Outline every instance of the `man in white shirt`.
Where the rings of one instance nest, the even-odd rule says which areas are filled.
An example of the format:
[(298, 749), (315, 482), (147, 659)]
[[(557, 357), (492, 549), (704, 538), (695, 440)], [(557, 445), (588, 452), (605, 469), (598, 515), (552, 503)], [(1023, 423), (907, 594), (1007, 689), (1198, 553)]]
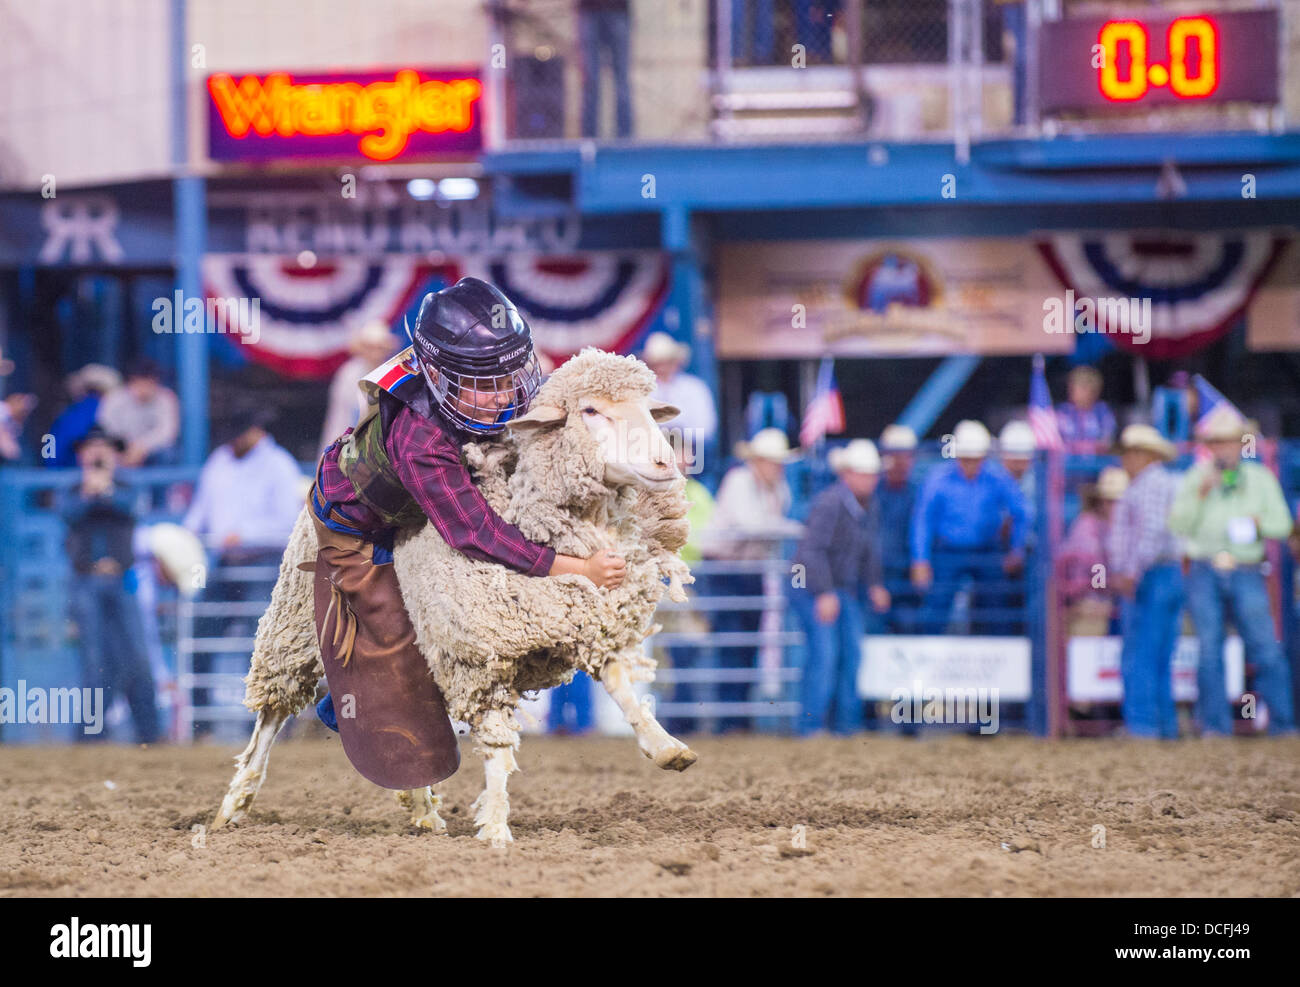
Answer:
[(123, 439), (128, 444), (121, 458), (124, 466), (133, 467), (165, 461), (175, 446), (179, 435), (180, 409), (177, 394), (162, 383), (162, 369), (151, 360), (141, 359), (132, 366), (126, 375), (126, 383), (104, 395), (97, 410), (97, 423), (106, 431)]
[[(269, 598), (282, 555), (305, 498), (304, 478), (295, 460), (265, 431), (271, 419), (268, 411), (246, 410), (236, 416), (230, 433), (235, 437), (214, 449), (201, 471), (194, 498), (183, 522), (216, 556), (217, 565), (205, 580), (204, 603), (232, 603)], [(225, 618), (205, 617), (205, 636), (216, 619), (220, 636), (234, 641), (254, 635), (253, 619), (234, 613)], [(195, 654), (193, 671), (201, 674), (222, 671), (234, 651)], [(228, 578), (227, 567), (263, 567), (267, 577), (258, 583)], [(220, 703), (219, 693), (202, 686), (194, 689), (192, 701), (197, 708)], [(212, 733), (225, 739), (220, 722), (215, 728), (207, 720), (196, 725), (196, 737)]]
[(685, 448), (698, 450), (713, 440), (717, 430), (717, 412), (712, 391), (703, 380), (682, 370), (690, 355), (690, 347), (676, 341), (664, 332), (653, 332), (648, 336), (641, 358), (657, 376), (658, 382), (652, 397), (681, 409), (670, 430), (677, 431), (692, 444)]
[(223, 563), (246, 562), (253, 555), (279, 560), (303, 504), (303, 476), (295, 460), (266, 431), (267, 418), (252, 411), (242, 416), (234, 427), (234, 438), (213, 450), (201, 471), (195, 496), (183, 524), (220, 553)]
[[(738, 562), (778, 557), (781, 538), (799, 537), (803, 527), (786, 516), (793, 498), (785, 475), (785, 465), (801, 456), (790, 448), (784, 431), (769, 427), (758, 432), (751, 441), (739, 443), (736, 452), (745, 462), (729, 471), (720, 484), (712, 520), (700, 547), (705, 558)], [(764, 597), (764, 575), (745, 571), (713, 574), (708, 581), (710, 597)], [(758, 633), (762, 626), (762, 611), (755, 609), (724, 609), (717, 611), (712, 622), (714, 632)], [(758, 648), (754, 646), (728, 646), (717, 649), (719, 668), (757, 668)], [(723, 702), (746, 702), (750, 694), (749, 682), (725, 682), (717, 685), (717, 698)], [(717, 732), (725, 733), (750, 727), (749, 717), (725, 716), (717, 719)]]

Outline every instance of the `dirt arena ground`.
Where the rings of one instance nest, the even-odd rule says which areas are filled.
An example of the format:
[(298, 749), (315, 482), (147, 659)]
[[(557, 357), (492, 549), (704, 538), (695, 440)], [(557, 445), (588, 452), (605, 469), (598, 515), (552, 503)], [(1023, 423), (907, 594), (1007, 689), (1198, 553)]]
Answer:
[(202, 835), (191, 828), (210, 821), (232, 772), (232, 748), (0, 748), (0, 896), (351, 896), (380, 895), (661, 896), (698, 895), (1107, 896), (1111, 895), (1300, 896), (1300, 740), (1185, 741), (1169, 746), (1090, 740), (1049, 743), (1025, 737), (923, 739), (866, 736), (853, 740), (695, 739), (700, 761), (683, 775), (661, 772), (639, 755), (631, 739), (524, 738), (519, 773), (511, 777), (513, 846), (498, 850), (474, 840), (469, 805), (482, 783), (477, 757), (464, 745), (462, 770), (444, 786), (448, 837), (413, 830), (391, 796), (355, 775), (334, 739), (289, 740), (274, 750), (268, 779), (248, 820), (238, 828)]

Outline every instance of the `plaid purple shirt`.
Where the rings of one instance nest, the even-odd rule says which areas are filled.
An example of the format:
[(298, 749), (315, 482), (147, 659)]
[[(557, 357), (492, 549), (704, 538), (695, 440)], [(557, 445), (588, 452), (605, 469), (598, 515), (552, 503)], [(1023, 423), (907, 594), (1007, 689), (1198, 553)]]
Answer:
[(1128, 487), (1113, 509), (1107, 543), (1108, 554), (1112, 570), (1119, 575), (1141, 578), (1154, 564), (1180, 560), (1182, 553), (1181, 541), (1168, 529), (1168, 517), (1181, 480), (1181, 475), (1173, 473), (1156, 463), (1145, 468)]
[[(384, 446), (401, 482), (450, 546), (474, 559), (499, 563), (531, 576), (548, 575), (556, 556), (555, 549), (528, 541), (516, 527), (507, 523), (491, 508), (475, 485), (461, 460), (459, 444), (437, 423), (404, 406), (393, 420)], [(337, 465), (340, 445), (337, 441), (323, 455), (319, 472), (319, 491), (347, 521), (370, 536), (385, 528), (373, 512), (357, 500), (352, 487)]]

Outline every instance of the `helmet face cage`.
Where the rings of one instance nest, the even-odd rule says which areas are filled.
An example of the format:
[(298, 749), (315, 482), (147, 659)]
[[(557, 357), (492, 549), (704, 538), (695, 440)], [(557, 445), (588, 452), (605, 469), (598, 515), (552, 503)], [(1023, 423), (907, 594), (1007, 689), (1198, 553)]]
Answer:
[[(496, 434), (502, 432), (510, 420), (526, 412), (541, 385), (540, 365), (531, 349), (524, 363), (515, 370), (493, 375), (464, 374), (451, 370), (434, 367), (431, 374), (429, 364), (416, 355), (416, 361), (440, 410), (454, 424), (468, 431), (484, 434)], [(503, 405), (498, 402), (497, 395), (503, 392), (510, 393), (510, 402)], [(503, 388), (499, 383), (507, 380)]]

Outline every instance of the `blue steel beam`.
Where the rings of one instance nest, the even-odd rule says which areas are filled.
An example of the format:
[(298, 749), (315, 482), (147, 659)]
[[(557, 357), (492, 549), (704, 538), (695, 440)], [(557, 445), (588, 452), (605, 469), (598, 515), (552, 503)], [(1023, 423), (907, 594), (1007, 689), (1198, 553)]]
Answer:
[[(172, 95), (172, 156), (175, 173), (173, 188), (176, 286), (184, 299), (202, 298), (201, 262), (205, 245), (207, 223), (204, 179), (188, 174), (187, 74), (190, 58), (186, 34), (187, 0), (171, 0)], [(208, 436), (209, 374), (207, 333), (182, 333), (175, 336), (178, 347), (178, 392), (181, 408), (181, 437), (183, 462), (187, 465), (200, 466), (207, 456)]]
[[(1028, 141), (996, 141), (974, 147), (970, 164), (958, 165), (951, 143), (848, 143), (816, 145), (643, 145), (601, 148), (589, 161), (571, 147), (543, 150), (497, 151), (484, 156), (486, 171), (498, 174), (570, 174), (575, 207), (586, 213), (635, 213), (680, 204), (694, 211), (798, 209), (930, 204), (942, 206), (1158, 202), (1156, 180), (1166, 160), (1180, 166), (1188, 191), (1178, 202), (1247, 201), (1242, 199), (1242, 175), (1255, 174), (1257, 198), (1267, 200), (1300, 199), (1300, 133), (1272, 136), (1252, 134), (1107, 136)], [(643, 197), (644, 175), (655, 177), (655, 197)], [(945, 199), (944, 177), (951, 175), (950, 195)]]
[(897, 419), (898, 423), (911, 427), (918, 436), (924, 436), (938, 417), (969, 379), (979, 364), (980, 357), (973, 355), (954, 355), (946, 358), (921, 387)]

